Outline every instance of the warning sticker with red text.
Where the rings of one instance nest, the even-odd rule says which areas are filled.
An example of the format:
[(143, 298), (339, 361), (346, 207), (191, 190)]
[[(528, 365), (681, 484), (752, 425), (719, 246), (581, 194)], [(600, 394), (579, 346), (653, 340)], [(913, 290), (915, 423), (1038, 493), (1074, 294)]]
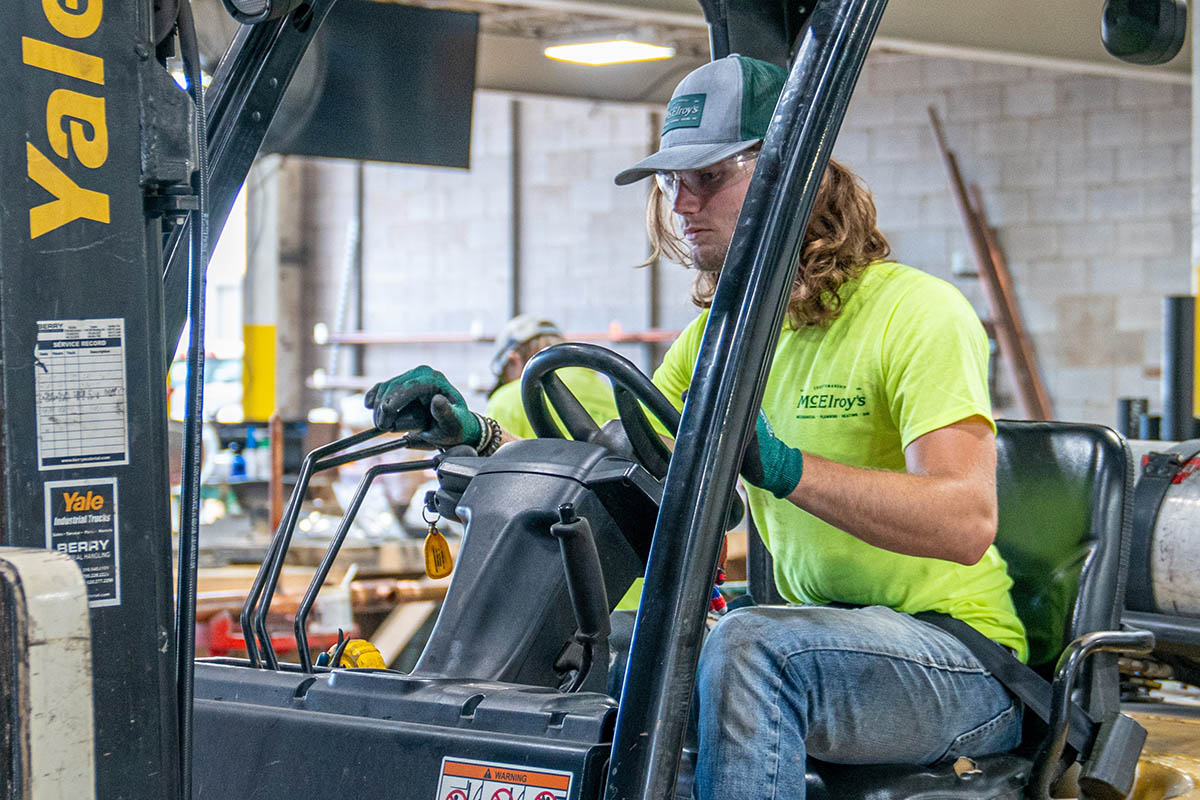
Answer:
[(544, 769), (534, 769), (524, 766), (444, 757), (436, 800), (568, 800), (573, 773)]

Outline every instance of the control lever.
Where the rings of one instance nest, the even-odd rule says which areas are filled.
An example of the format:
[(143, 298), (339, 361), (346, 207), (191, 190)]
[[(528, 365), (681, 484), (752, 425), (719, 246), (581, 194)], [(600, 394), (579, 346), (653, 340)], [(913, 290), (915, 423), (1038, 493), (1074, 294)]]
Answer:
[(600, 647), (607, 651), (607, 641), (611, 631), (608, 598), (597, 548), (587, 518), (577, 515), (573, 503), (564, 503), (558, 507), (559, 521), (551, 525), (550, 532), (558, 539), (566, 576), (568, 589), (577, 625), (574, 638), (583, 647), (583, 659), (580, 669), (567, 692), (579, 691), (591, 669), (595, 651)]

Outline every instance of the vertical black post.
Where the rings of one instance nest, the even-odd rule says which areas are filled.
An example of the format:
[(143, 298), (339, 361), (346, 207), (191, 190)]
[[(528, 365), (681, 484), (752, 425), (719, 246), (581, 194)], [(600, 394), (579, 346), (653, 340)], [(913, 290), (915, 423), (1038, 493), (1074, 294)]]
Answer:
[[(365, 264), (365, 243), (367, 239), (366, 223), (366, 162), (359, 160), (355, 166), (355, 204), (354, 213), (357, 220), (357, 234), (355, 248), (353, 254), (353, 277), (354, 331), (365, 331), (366, 287)], [(359, 344), (354, 346), (351, 374), (355, 376), (366, 376), (366, 345)]]
[(761, 605), (783, 604), (787, 601), (780, 593), (774, 578), (772, 556), (759, 535), (751, 515), (747, 512), (747, 589), (756, 604)]
[(1193, 397), (1195, 298), (1191, 296), (1166, 296), (1164, 300), (1164, 333), (1162, 363), (1162, 409), (1161, 436), (1164, 441), (1179, 441), (1193, 438)]
[(74, 557), (83, 571), (91, 613), (96, 749), (97, 797), (170, 800), (178, 797), (178, 747), (172, 638), (171, 535), (167, 459), (160, 224), (146, 219), (142, 186), (141, 78), (157, 68), (150, 39), (151, 0), (7, 3), (0, 33), (0, 171), (6, 182), (0, 197), (0, 388), (3, 392), (0, 460), (1, 544), (54, 549)]
[(510, 147), (509, 192), (510, 208), (509, 286), (508, 313), (510, 318), (521, 313), (522, 273), (523, 181), (522, 164), (524, 156), (524, 148), (521, 123), (522, 117), (522, 102), (517, 99), (511, 99), (509, 105)]
[(760, 404), (771, 354), (776, 343), (808, 219), (852, 91), (885, 6), (885, 0), (820, 0), (813, 10), (762, 148), (713, 303), (676, 441), (646, 571), (646, 595), (638, 613), (614, 739), (606, 800), (660, 800), (673, 794), (681, 742), (690, 705), (707, 604), (728, 505), (750, 425)]
[(1149, 412), (1148, 398), (1142, 397), (1120, 397), (1117, 401), (1117, 408), (1116, 429), (1122, 435), (1128, 438), (1134, 438), (1138, 435), (1141, 417)]

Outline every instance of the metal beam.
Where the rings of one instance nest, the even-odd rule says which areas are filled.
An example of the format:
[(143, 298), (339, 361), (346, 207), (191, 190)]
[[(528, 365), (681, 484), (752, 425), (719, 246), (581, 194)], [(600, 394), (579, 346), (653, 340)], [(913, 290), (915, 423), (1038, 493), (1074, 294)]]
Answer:
[[(210, 170), (208, 214), (210, 241), (216, 241), (302, 56), (336, 0), (313, 0), (286, 17), (241, 28), (218, 66), (206, 95), (209, 105), (208, 127)], [(186, 320), (187, 224), (173, 230), (165, 249), (163, 274), (167, 360), (173, 355)]]
[(680, 748), (692, 696), (712, 578), (742, 452), (762, 394), (812, 207), (853, 89), (885, 5), (885, 0), (819, 0), (811, 15), (762, 148), (714, 299), (682, 417), (647, 565), (644, 600), (638, 612), (613, 743), (606, 800), (656, 800), (673, 795)]

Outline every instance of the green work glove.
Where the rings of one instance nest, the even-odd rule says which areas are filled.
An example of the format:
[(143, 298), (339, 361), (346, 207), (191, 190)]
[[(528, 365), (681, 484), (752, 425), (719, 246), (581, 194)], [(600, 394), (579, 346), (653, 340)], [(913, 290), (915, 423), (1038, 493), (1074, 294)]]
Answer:
[(800, 450), (790, 447), (777, 437), (765, 414), (760, 410), (757, 417), (755, 430), (750, 439), (743, 459), (741, 475), (748, 483), (771, 492), (775, 497), (782, 499), (787, 497), (799, 483), (803, 470), (803, 455)]
[(374, 410), (374, 422), (377, 428), (388, 431), (417, 431), (410, 437), (416, 442), (439, 448), (446, 448), (464, 444), (476, 447), (480, 444), (483, 433), (483, 424), (479, 416), (469, 410), (462, 396), (442, 373), (427, 366), (420, 366), (390, 380), (376, 384), (366, 393), (365, 406)]

